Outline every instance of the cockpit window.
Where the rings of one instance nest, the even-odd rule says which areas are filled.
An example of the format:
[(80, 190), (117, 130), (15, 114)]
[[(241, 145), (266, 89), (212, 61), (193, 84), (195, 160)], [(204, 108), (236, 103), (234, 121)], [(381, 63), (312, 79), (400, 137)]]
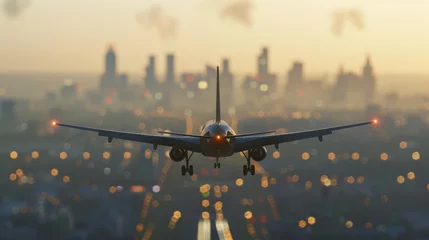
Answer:
[[(203, 135), (206, 136), (211, 136), (209, 131), (208, 131)], [(210, 138), (206, 138), (206, 142), (210, 142)]]
[[(227, 134), (225, 135), (230, 136), (234, 135), (231, 131), (227, 131)], [(229, 142), (231, 141), (231, 138), (226, 138), (226, 141)]]

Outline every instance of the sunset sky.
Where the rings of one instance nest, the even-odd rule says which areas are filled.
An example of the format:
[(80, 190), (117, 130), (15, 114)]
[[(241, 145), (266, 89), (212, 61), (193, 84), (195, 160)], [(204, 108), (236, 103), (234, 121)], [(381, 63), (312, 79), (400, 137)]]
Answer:
[[(4, 11), (0, 12), (0, 72), (21, 71), (66, 72), (101, 72), (103, 68), (102, 58), (108, 43), (114, 43), (118, 54), (118, 67), (120, 71), (139, 73), (147, 62), (148, 54), (155, 54), (158, 58), (157, 72), (161, 72), (165, 67), (165, 53), (174, 52), (177, 57), (177, 71), (202, 70), (205, 64), (219, 64), (222, 57), (230, 57), (232, 71), (239, 73), (254, 73), (256, 69), (256, 58), (262, 46), (268, 46), (270, 50), (270, 70), (283, 75), (295, 59), (305, 62), (305, 72), (310, 73), (335, 72), (342, 63), (346, 70), (359, 71), (368, 52), (371, 56), (378, 73), (406, 73), (429, 74), (429, 0), (421, 0), (253, 0), (254, 6), (251, 12), (252, 26), (247, 26), (232, 19), (221, 17), (220, 9), (234, 1), (230, 0), (73, 0), (34, 0), (18, 17), (8, 17)], [(163, 7), (167, 16), (177, 20), (177, 36), (167, 39), (161, 38), (155, 30), (142, 26), (136, 19), (137, 14), (148, 9), (155, 4)], [(351, 24), (347, 23), (342, 36), (335, 36), (331, 30), (333, 12), (340, 10), (355, 9), (362, 11), (365, 28), (361, 31)]]

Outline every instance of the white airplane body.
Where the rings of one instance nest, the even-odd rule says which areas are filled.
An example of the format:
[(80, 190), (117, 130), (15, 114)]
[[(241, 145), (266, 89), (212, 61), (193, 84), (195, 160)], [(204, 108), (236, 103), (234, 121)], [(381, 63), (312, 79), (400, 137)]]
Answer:
[(250, 159), (260, 162), (266, 157), (267, 153), (266, 146), (273, 145), (278, 149), (280, 143), (318, 137), (319, 141), (323, 141), (323, 136), (328, 135), (337, 130), (377, 123), (377, 120), (370, 121), (353, 124), (313, 130), (269, 135), (275, 131), (260, 132), (244, 134), (237, 134), (225, 121), (221, 120), (220, 111), (219, 67), (217, 67), (216, 106), (216, 119), (208, 121), (203, 127), (200, 135), (196, 135), (183, 133), (161, 132), (170, 134), (170, 136), (160, 135), (143, 134), (111, 130), (95, 128), (61, 123), (54, 121), (52, 125), (57, 126), (61, 126), (89, 131), (97, 132), (99, 136), (107, 137), (109, 143), (115, 138), (125, 140), (152, 144), (155, 150), (158, 145), (171, 147), (170, 154), (170, 158), (177, 163), (186, 160), (186, 164), (182, 166), (182, 175), (186, 175), (186, 172), (193, 176), (193, 166), (188, 164), (193, 153), (200, 153), (205, 156), (217, 158), (214, 164), (214, 168), (220, 168), (219, 158), (228, 157), (236, 153), (243, 153), (247, 161), (247, 165), (243, 165), (243, 174), (246, 175), (249, 171), (253, 176), (255, 173), (255, 166), (250, 164)]

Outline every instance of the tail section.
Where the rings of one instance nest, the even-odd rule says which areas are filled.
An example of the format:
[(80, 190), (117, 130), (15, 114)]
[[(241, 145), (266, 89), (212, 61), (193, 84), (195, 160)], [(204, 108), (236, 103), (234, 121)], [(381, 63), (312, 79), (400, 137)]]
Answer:
[(220, 92), (219, 75), (219, 66), (217, 66), (217, 78), (216, 95), (216, 123), (220, 123), (221, 119), (220, 106)]

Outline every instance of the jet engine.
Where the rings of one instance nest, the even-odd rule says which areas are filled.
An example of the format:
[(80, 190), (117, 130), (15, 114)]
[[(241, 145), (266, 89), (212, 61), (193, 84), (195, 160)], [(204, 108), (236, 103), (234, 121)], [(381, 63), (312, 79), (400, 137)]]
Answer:
[(186, 154), (185, 150), (177, 148), (172, 148), (169, 153), (170, 158), (174, 161), (176, 162), (180, 162), (180, 161), (184, 160), (184, 159), (186, 155)]
[(256, 148), (249, 150), (250, 154), (249, 154), (252, 159), (258, 162), (264, 160), (267, 154), (267, 150), (266, 147), (258, 147), (260, 148)]

